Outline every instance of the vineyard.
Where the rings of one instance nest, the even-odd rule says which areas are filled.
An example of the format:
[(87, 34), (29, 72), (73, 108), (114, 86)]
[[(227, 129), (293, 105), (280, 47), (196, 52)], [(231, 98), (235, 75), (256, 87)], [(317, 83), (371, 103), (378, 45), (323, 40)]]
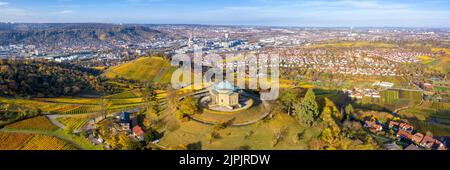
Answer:
[(135, 90), (133, 91), (127, 91), (120, 93), (111, 95), (106, 97), (108, 99), (119, 99), (136, 98), (141, 97), (142, 95), (141, 93)]
[(6, 128), (11, 129), (19, 129), (34, 130), (53, 131), (58, 129), (58, 127), (54, 125), (50, 122), (46, 116), (38, 116), (40, 117), (36, 117), (28, 119), (11, 124), (6, 126)]
[(43, 135), (36, 134), (14, 133), (0, 132), (0, 146), (0, 150), (76, 150), (76, 147), (66, 142), (55, 137)]
[(385, 107), (390, 109), (393, 110), (411, 105), (415, 105), (420, 103), (422, 99), (422, 93), (417, 91), (398, 90), (394, 89), (388, 89), (390, 90), (385, 90), (380, 92), (381, 96), (380, 104)]
[(46, 102), (49, 102), (63, 104), (71, 104), (78, 105), (76, 104), (91, 105), (96, 105), (99, 103), (99, 99), (97, 98), (36, 98), (35, 100)]
[(386, 90), (381, 92), (381, 99), (382, 103), (387, 104), (395, 104), (398, 100), (400, 98), (400, 94), (398, 90)]
[(58, 121), (64, 125), (69, 129), (76, 130), (81, 130), (88, 122), (91, 118), (95, 117), (96, 116), (92, 116), (88, 115), (89, 116), (85, 116), (69, 117), (62, 117), (57, 119)]
[(100, 111), (100, 106), (99, 106), (93, 105), (95, 106), (79, 106), (70, 110), (68, 110), (64, 112), (59, 112), (62, 114), (80, 114), (91, 113)]
[(407, 109), (400, 111), (399, 114), (404, 117), (410, 120), (410, 122), (414, 125), (419, 129), (425, 129), (432, 132), (433, 135), (444, 136), (448, 136), (450, 131), (450, 116), (448, 113), (450, 109), (450, 105), (446, 103), (436, 102), (424, 102), (420, 105), (411, 107)]
[(142, 57), (135, 60), (118, 66), (112, 67), (105, 71), (104, 76), (111, 78), (119, 77), (123, 77), (129, 79), (139, 80), (144, 81), (150, 81), (164, 83), (169, 83), (171, 79), (172, 74), (175, 69), (171, 66), (170, 62), (160, 57)]

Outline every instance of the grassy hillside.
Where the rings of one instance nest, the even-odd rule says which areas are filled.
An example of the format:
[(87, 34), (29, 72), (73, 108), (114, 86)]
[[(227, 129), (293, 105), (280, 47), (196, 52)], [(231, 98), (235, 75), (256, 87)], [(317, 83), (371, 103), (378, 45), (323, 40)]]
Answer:
[(142, 57), (130, 62), (114, 67), (112, 67), (105, 71), (104, 76), (111, 78), (118, 77), (122, 77), (127, 79), (131, 79), (145, 81), (150, 81), (164, 83), (169, 83), (173, 72), (176, 68), (171, 67), (169, 61), (159, 57)]

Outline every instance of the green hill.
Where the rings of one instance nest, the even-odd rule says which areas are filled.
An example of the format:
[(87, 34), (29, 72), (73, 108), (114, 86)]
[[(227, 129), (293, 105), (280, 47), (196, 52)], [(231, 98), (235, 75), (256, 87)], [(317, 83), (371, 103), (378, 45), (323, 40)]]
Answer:
[(164, 59), (160, 57), (142, 57), (127, 63), (118, 66), (112, 67), (105, 71), (104, 75), (109, 78), (122, 77), (122, 78), (138, 80), (143, 81), (150, 81), (164, 83), (170, 83), (172, 73), (174, 72), (176, 68), (170, 66), (170, 61)]

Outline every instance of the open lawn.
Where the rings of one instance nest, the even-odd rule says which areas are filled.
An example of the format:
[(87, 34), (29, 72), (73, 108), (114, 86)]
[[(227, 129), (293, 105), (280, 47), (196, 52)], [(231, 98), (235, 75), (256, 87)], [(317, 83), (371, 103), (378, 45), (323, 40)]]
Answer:
[[(167, 147), (175, 147), (181, 145), (186, 145), (200, 142), (202, 149), (255, 149), (307, 149), (309, 141), (319, 135), (321, 130), (318, 128), (308, 128), (300, 126), (294, 118), (284, 114), (276, 114), (271, 120), (263, 120), (251, 125), (235, 127), (230, 127), (220, 130), (215, 130), (215, 126), (203, 124), (195, 121), (190, 121), (181, 123), (174, 118), (176, 117), (167, 117), (167, 122), (171, 122), (171, 127), (166, 126), (164, 136), (161, 140), (160, 144)], [(283, 139), (281, 140), (274, 146), (275, 142), (275, 137), (279, 131), (284, 131)], [(216, 137), (211, 140), (210, 135), (212, 131), (218, 134)], [(298, 133), (304, 132), (304, 135), (299, 140)]]

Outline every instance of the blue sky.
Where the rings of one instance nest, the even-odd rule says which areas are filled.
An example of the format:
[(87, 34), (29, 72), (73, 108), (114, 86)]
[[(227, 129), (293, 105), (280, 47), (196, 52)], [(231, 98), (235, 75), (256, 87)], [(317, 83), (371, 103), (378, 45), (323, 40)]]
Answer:
[(0, 0), (0, 21), (5, 22), (91, 22), (114, 23), (143, 23), (166, 24), (202, 24), (235, 25), (262, 25), (285, 26), (388, 26), (415, 27), (450, 27), (450, 1), (445, 0), (324, 0)]

